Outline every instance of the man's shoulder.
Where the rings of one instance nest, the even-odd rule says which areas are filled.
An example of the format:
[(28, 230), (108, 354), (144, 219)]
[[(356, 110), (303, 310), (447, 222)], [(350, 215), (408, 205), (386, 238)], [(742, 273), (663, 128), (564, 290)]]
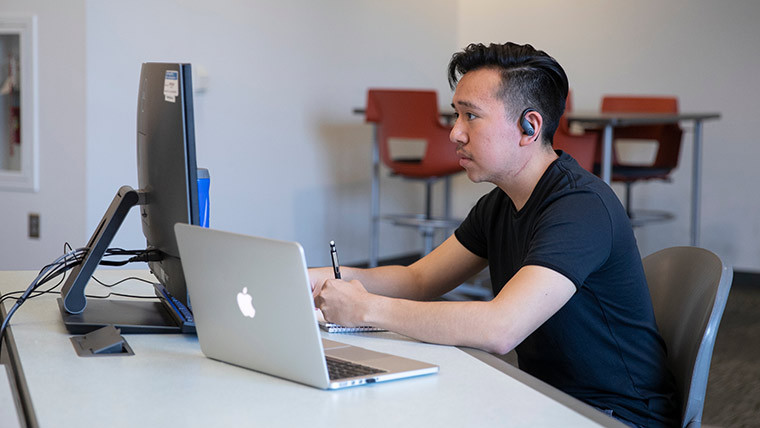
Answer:
[(566, 178), (565, 185), (570, 188), (585, 189), (597, 192), (603, 191), (609, 187), (603, 180), (589, 171), (581, 167), (576, 160), (566, 153), (563, 153), (556, 161), (552, 172), (556, 176)]
[(550, 203), (559, 200), (565, 200), (569, 199), (580, 203), (597, 201), (604, 205), (606, 210), (617, 213), (623, 212), (619, 199), (610, 186), (598, 177), (580, 166), (570, 155), (563, 153), (554, 165), (549, 182), (550, 189), (545, 193), (545, 202)]

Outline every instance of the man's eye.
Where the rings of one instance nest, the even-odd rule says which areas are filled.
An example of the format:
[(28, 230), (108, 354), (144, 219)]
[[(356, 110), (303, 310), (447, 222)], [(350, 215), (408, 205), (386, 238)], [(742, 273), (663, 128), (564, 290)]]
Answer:
[[(472, 113), (466, 112), (468, 113), (463, 113), (464, 116), (468, 121), (477, 118), (477, 116)], [(455, 119), (459, 119), (461, 115), (460, 114), (460, 113), (455, 112), (454, 115)]]

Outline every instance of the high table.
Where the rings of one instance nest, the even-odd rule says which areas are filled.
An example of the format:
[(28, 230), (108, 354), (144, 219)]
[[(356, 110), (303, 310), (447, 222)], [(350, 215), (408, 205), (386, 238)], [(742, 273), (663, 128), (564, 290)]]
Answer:
[(566, 117), (569, 123), (577, 123), (585, 127), (603, 128), (603, 142), (601, 162), (601, 177), (606, 183), (611, 184), (612, 168), (612, 146), (613, 128), (640, 125), (654, 125), (684, 122), (693, 122), (693, 140), (692, 179), (690, 241), (692, 246), (699, 246), (701, 167), (702, 121), (720, 118), (720, 114), (715, 112), (703, 113), (631, 113), (609, 112), (566, 112)]
[[(469, 426), (574, 427), (601, 426), (623, 427), (619, 422), (488, 354), (477, 351), (422, 343), (394, 333), (322, 334), (326, 338), (434, 363), (441, 367), (438, 374), (335, 391), (324, 391), (209, 359), (203, 356), (196, 336), (172, 334), (124, 335), (135, 355), (85, 358), (78, 357), (64, 328), (54, 294), (27, 300), (13, 316), (4, 346), (17, 383), (26, 422), (29, 426), (56, 427), (107, 426), (263, 426), (354, 427), (422, 426), (453, 427)], [(23, 290), (37, 273), (24, 271), (0, 272), (0, 292)], [(131, 275), (153, 280), (147, 271), (106, 270), (95, 272), (100, 280), (110, 284)], [(152, 295), (152, 286), (136, 282), (127, 282), (118, 286), (120, 293)], [(88, 294), (107, 294), (108, 290), (92, 282), (87, 289)], [(10, 307), (7, 301), (1, 309), (6, 312)], [(0, 418), (11, 420), (11, 414)]]
[[(702, 124), (706, 120), (719, 119), (721, 115), (716, 112), (651, 113), (589, 112), (566, 112), (565, 116), (570, 123), (576, 123), (585, 128), (603, 129), (601, 165), (601, 177), (607, 184), (611, 184), (612, 170), (612, 146), (613, 128), (640, 125), (653, 125), (683, 122), (693, 122), (693, 138), (692, 179), (690, 213), (690, 242), (692, 246), (699, 246), (700, 220), (701, 185)], [(372, 150), (371, 220), (370, 242), (370, 267), (376, 266), (378, 260), (379, 210), (379, 197), (380, 165), (379, 148), (376, 135), (374, 135)], [(449, 112), (441, 112), (441, 118), (448, 123), (452, 121), (453, 114)], [(354, 108), (353, 113), (359, 115), (364, 114), (365, 110), (361, 108)]]

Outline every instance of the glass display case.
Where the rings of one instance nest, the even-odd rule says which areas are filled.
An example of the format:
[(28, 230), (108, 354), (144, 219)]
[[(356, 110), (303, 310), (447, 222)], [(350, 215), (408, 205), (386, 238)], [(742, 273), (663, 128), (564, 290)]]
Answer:
[(36, 78), (36, 17), (6, 16), (0, 15), (0, 190), (38, 191), (37, 154), (38, 150), (37, 137)]

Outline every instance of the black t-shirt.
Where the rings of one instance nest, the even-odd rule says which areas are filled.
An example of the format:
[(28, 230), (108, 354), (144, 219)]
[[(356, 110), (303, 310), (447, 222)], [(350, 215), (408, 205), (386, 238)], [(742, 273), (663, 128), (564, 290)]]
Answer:
[(503, 190), (496, 188), (481, 198), (455, 233), (460, 243), (473, 253), (488, 260), (494, 294), (498, 293), (512, 276), (523, 266), (536, 265), (550, 268), (571, 280), (577, 289), (572, 298), (554, 315), (516, 347), (520, 369), (593, 406), (612, 410), (616, 414), (635, 423), (647, 426), (674, 425), (679, 420), (673, 378), (667, 367), (665, 345), (658, 332), (640, 256), (630, 222), (617, 197), (608, 185), (583, 169), (568, 155), (558, 150), (560, 157), (548, 167), (524, 207), (519, 212)]

